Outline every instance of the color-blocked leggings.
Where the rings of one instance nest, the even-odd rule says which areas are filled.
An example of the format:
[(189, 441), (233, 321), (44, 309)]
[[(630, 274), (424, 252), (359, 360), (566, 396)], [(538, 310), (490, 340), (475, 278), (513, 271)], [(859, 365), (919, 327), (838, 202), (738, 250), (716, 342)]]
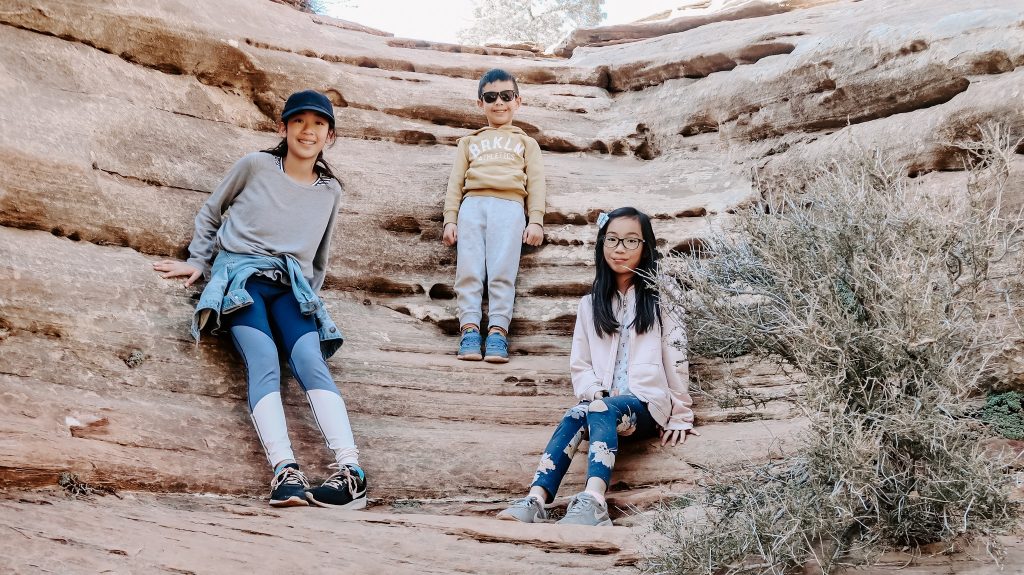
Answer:
[(589, 444), (587, 478), (599, 478), (609, 485), (619, 443), (618, 435), (642, 438), (654, 435), (658, 426), (651, 416), (646, 403), (634, 396), (627, 394), (577, 404), (566, 412), (551, 438), (541, 457), (532, 485), (542, 487), (547, 491), (549, 504), (554, 498), (576, 451), (585, 434), (589, 431)]
[(321, 353), (319, 337), (314, 317), (302, 314), (290, 286), (254, 277), (247, 282), (246, 289), (254, 300), (252, 305), (223, 316), (235, 346), (244, 361), (247, 374), (249, 407), (253, 423), (272, 467), (286, 460), (295, 460), (287, 430), (280, 390), (281, 373), (279, 352), (286, 357), (292, 373), (304, 390), (317, 424), (339, 464), (358, 464), (358, 456), (345, 404)]

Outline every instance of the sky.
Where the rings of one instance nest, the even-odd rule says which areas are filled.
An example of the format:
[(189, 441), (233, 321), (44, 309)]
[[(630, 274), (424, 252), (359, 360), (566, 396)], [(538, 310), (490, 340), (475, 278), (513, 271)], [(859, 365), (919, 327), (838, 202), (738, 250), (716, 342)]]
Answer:
[[(392, 33), (396, 36), (442, 42), (458, 43), (457, 32), (470, 24), (473, 2), (468, 0), (325, 0), (328, 15), (358, 23)], [(606, 18), (602, 25), (622, 24), (634, 21), (658, 12), (685, 4), (687, 0), (605, 0), (604, 7)]]

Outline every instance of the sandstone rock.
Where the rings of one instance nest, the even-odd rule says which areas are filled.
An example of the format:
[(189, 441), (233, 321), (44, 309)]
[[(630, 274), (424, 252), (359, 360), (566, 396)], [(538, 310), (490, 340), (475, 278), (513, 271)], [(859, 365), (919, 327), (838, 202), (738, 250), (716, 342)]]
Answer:
[[(960, 157), (949, 141), (977, 137), (977, 124), (997, 119), (1023, 130), (1024, 13), (1013, 0), (968, 9), (953, 1), (733, 3), (718, 16), (600, 31), (590, 42), (634, 42), (580, 48), (565, 60), (502, 48), (474, 49), (398, 38), (271, 3), (254, 1), (109, 3), (90, 0), (0, 0), (0, 162), (0, 424), (0, 516), (18, 545), (3, 553), (15, 570), (52, 570), (199, 569), (185, 549), (218, 565), (239, 556), (261, 567), (310, 545), (285, 536), (276, 549), (262, 533), (336, 530), (365, 553), (356, 566), (393, 572), (423, 571), (443, 555), (451, 571), (506, 572), (512, 561), (529, 561), (540, 571), (591, 572), (637, 561), (624, 536), (585, 538), (546, 525), (534, 533), (482, 519), (523, 491), (554, 423), (572, 402), (566, 363), (576, 303), (591, 282), (597, 213), (629, 203), (652, 214), (662, 250), (693, 251), (706, 231), (755, 198), (754, 178), (785, 176), (798, 161), (821, 160), (877, 145), (897, 154), (926, 190), (962, 185)], [(370, 513), (340, 522), (311, 514), (279, 514), (245, 500), (132, 494), (129, 499), (44, 504), (23, 489), (51, 485), (67, 470), (98, 486), (159, 492), (265, 495), (268, 471), (248, 418), (239, 366), (226, 343), (209, 337), (196, 347), (185, 331), (196, 292), (159, 279), (147, 268), (156, 258), (183, 256), (196, 210), (237, 157), (275, 144), (274, 123), (288, 93), (307, 86), (326, 92), (335, 104), (340, 140), (326, 155), (346, 184), (324, 297), (349, 339), (330, 367), (347, 400), (379, 512), (391, 502), (421, 509), (417, 520)], [(473, 101), (478, 74), (498, 65), (518, 76), (525, 103), (516, 121), (544, 147), (549, 192), (548, 243), (524, 250), (512, 340), (513, 361), (504, 367), (455, 360), (454, 250), (441, 246), (441, 204), (456, 140), (482, 121)], [(768, 460), (797, 441), (803, 423), (794, 407), (800, 387), (748, 359), (693, 358), (696, 413), (704, 435), (673, 451), (647, 442), (623, 449), (611, 501), (650, 509), (663, 496), (691, 489), (706, 470)], [(314, 478), (323, 474), (327, 456), (303, 400), (290, 384), (285, 404), (297, 449)], [(1024, 202), (1024, 176), (1018, 148), (1008, 193), (1012, 202)], [(923, 560), (918, 573), (989, 568), (952, 561)], [(340, 561), (334, 548), (316, 548), (309, 561)], [(581, 469), (571, 470), (563, 495), (581, 487)], [(1024, 368), (1010, 361), (1004, 379), (1019, 381)], [(181, 540), (164, 551), (151, 541)], [(228, 547), (210, 549), (210, 533)], [(1021, 546), (1011, 541), (1010, 566)], [(424, 538), (417, 547), (404, 534)]]
[(380, 36), (393, 37), (392, 33), (383, 31), (357, 23), (320, 14), (317, 14), (311, 18), (315, 23), (325, 25), (335, 26), (345, 30), (350, 30)]
[(18, 499), (0, 499), (0, 523), (11, 535), (4, 539), (5, 568), (17, 572), (99, 572), (202, 573), (288, 571), (300, 573), (334, 569), (367, 574), (459, 573), (509, 573), (509, 565), (528, 565), (532, 573), (634, 573), (638, 559), (635, 535), (625, 527), (604, 528), (596, 532), (555, 525), (526, 525), (491, 519), (335, 511), (316, 508), (272, 510), (259, 503), (236, 498), (135, 494), (71, 501), (58, 492), (29, 493)]
[(675, 11), (671, 11), (633, 23), (599, 27), (591, 29), (577, 29), (554, 50), (555, 54), (569, 58), (577, 47), (599, 47), (635, 41), (678, 33), (717, 22), (726, 22), (760, 17), (773, 14), (778, 14), (820, 3), (828, 3), (832, 1), (804, 2), (751, 1), (741, 0), (736, 2), (720, 2), (716, 10), (707, 10), (702, 7), (680, 10), (680, 13), (690, 12), (694, 14), (677, 15)]
[[(225, 342), (209, 336), (196, 347), (186, 332), (196, 288), (187, 290), (150, 272), (148, 259), (133, 250), (59, 238), (45, 232), (0, 228), (0, 245), (12, 247), (0, 273), (13, 279), (4, 285), (3, 386), (0, 485), (26, 486), (51, 484), (62, 469), (75, 470), (85, 481), (115, 488), (261, 493), (268, 478), (262, 453), (248, 421), (242, 370)], [(449, 497), (459, 494), (517, 494), (529, 480), (541, 451), (563, 411), (574, 403), (565, 369), (565, 335), (552, 344), (548, 335), (526, 336), (512, 349), (530, 353), (505, 366), (463, 363), (454, 358), (455, 338), (442, 338), (434, 326), (336, 292), (326, 297), (348, 340), (332, 370), (348, 402), (364, 465), (382, 497)], [(707, 425), (702, 439), (676, 451), (642, 443), (619, 459), (617, 481), (630, 485), (677, 481), (694, 482), (698, 474), (692, 467), (728, 466), (769, 457), (772, 445), (785, 446), (801, 424), (783, 411), (782, 419), (725, 425)], [(304, 399), (294, 388), (286, 396), (287, 411), (301, 462), (321, 471), (329, 462)], [(134, 368), (125, 362), (133, 352), (146, 358)], [(565, 489), (579, 488), (583, 477), (575, 473)]]

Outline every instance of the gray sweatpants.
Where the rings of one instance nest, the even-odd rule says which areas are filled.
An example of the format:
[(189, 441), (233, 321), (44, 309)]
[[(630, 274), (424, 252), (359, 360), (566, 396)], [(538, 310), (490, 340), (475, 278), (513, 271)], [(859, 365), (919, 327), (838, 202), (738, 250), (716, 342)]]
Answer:
[(457, 264), (455, 288), (459, 310), (460, 325), (480, 324), (482, 315), (481, 309), (484, 281), (487, 281), (489, 326), (496, 326), (507, 330), (511, 321), (515, 296), (515, 283), (519, 266), (523, 234), (526, 224), (523, 205), (515, 201), (485, 196), (472, 196), (464, 199), (458, 212)]

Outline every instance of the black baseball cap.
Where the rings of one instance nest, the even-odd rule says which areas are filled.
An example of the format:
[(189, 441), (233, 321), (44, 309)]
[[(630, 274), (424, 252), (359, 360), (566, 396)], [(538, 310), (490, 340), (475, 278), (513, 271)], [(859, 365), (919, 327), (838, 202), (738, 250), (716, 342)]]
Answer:
[(329, 126), (333, 129), (335, 125), (335, 121), (332, 104), (326, 96), (314, 90), (306, 90), (298, 92), (292, 94), (287, 100), (281, 115), (281, 119), (284, 123), (292, 116), (299, 112), (308, 111), (313, 111), (325, 117), (329, 122)]

